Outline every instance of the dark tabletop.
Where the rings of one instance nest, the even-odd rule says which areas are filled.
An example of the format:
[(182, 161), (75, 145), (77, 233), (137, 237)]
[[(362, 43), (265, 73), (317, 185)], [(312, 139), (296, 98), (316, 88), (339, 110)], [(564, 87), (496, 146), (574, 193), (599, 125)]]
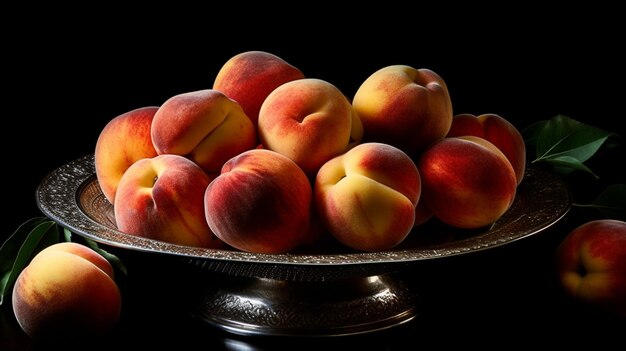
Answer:
[[(396, 63), (431, 69), (440, 74), (448, 85), (455, 113), (498, 113), (521, 129), (535, 122), (561, 114), (624, 135), (616, 121), (623, 125), (624, 62), (618, 21), (607, 20), (593, 26), (585, 24), (581, 17), (540, 17), (511, 26), (508, 20), (484, 20), (461, 26), (450, 35), (428, 36), (420, 26), (397, 24), (393, 31), (379, 32), (373, 25), (338, 31), (320, 29), (296, 42), (282, 35), (279, 29), (267, 23), (241, 37), (189, 23), (181, 28), (153, 28), (146, 19), (136, 23), (135, 17), (93, 23), (89, 20), (65, 21), (28, 17), (37, 34), (25, 40), (10, 36), (5, 40), (3, 74), (3, 121), (12, 120), (1, 130), (14, 138), (1, 137), (4, 209), (0, 237), (3, 241), (23, 220), (41, 215), (34, 200), (35, 189), (44, 176), (61, 165), (93, 152), (99, 132), (111, 118), (137, 107), (160, 104), (174, 94), (211, 87), (215, 74), (224, 62), (241, 51), (264, 50), (276, 54), (302, 70), (306, 76), (328, 80), (351, 97), (365, 77), (384, 66)], [(541, 233), (497, 248), (460, 256), (403, 265), (399, 273), (415, 290), (418, 297), (417, 314), (413, 321), (393, 329), (365, 335), (315, 339), (239, 336), (190, 317), (189, 297), (196, 285), (212, 278), (215, 284), (228, 277), (218, 274), (192, 275), (182, 261), (163, 255), (108, 248), (123, 259), (131, 274), (119, 280), (123, 296), (122, 319), (105, 339), (85, 341), (96, 347), (117, 348), (121, 345), (137, 345), (148, 348), (168, 345), (185, 349), (200, 344), (202, 349), (273, 350), (284, 344), (294, 349), (319, 348), (347, 345), (356, 349), (389, 350), (415, 349), (424, 344), (470, 344), (535, 343), (545, 337), (556, 345), (577, 340), (605, 342), (624, 334), (624, 322), (590, 309), (567, 298), (555, 281), (552, 263), (555, 247), (570, 230), (594, 216), (573, 208), (560, 222)], [(626, 182), (614, 165), (624, 161), (624, 146), (603, 152), (588, 163), (600, 177), (599, 181), (578, 173), (564, 178), (578, 202), (589, 201), (609, 184)], [(0, 350), (44, 348), (50, 346), (31, 340), (21, 332), (9, 307), (0, 306)], [(400, 35), (398, 42), (383, 40), (388, 35)]]

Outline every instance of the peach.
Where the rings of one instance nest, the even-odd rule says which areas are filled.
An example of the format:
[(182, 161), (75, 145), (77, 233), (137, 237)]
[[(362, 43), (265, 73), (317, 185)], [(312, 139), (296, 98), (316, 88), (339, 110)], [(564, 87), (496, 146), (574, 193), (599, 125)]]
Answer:
[(452, 121), (452, 104), (446, 84), (440, 76), (431, 70), (427, 69), (417, 69), (404, 65), (390, 65), (382, 68), (372, 74), (360, 85), (355, 94), (352, 103), (363, 124), (364, 131), (363, 142), (373, 141), (387, 143), (401, 149), (411, 156), (418, 154), (432, 143), (445, 137), (448, 132)]
[(113, 268), (107, 260), (88, 247), (76, 243), (66, 242), (52, 245), (39, 252), (18, 276), (12, 292), (12, 303), (15, 316), (19, 324), (26, 334), (34, 338), (54, 338), (102, 336), (111, 330), (119, 319), (121, 310), (121, 294), (115, 281)]
[(239, 155), (226, 162), (219, 176), (210, 183), (206, 190), (204, 201), (206, 220), (211, 229), (222, 241), (239, 250), (257, 253), (284, 253), (311, 240), (310, 226), (312, 193), (311, 185), (306, 175), (292, 160), (274, 151), (263, 149), (253, 149)]
[(353, 109), (349, 101), (341, 91), (329, 82), (318, 79), (306, 78), (286, 83), (275, 89), (266, 99), (261, 107), (259, 115), (258, 128), (259, 135), (264, 148), (278, 152), (288, 157), (304, 170), (307, 175), (314, 176), (317, 171), (326, 161), (345, 152), (352, 146), (360, 142), (363, 130), (358, 116)]
[(577, 301), (621, 317), (626, 317), (626, 222), (612, 219), (600, 219), (584, 223), (575, 228), (567, 234), (558, 247), (555, 254), (557, 271), (559, 282), (565, 292)]
[(151, 124), (158, 107), (154, 106), (147, 106), (128, 111), (110, 120), (101, 131), (97, 140), (94, 155), (96, 174), (101, 191), (108, 201), (113, 205), (119, 181), (126, 170), (135, 162), (144, 158), (151, 158), (157, 155), (151, 139)]
[(157, 156), (153, 158), (140, 160), (130, 166), (122, 178), (119, 185), (114, 208), (115, 219), (119, 230), (129, 234), (182, 245), (205, 247), (219, 247), (220, 241), (213, 235), (204, 218), (203, 199), (204, 192), (212, 179), (198, 165), (183, 156), (170, 154)]
[(174, 154), (184, 156), (192, 160), (208, 173), (218, 173), (224, 163), (232, 157), (244, 151), (254, 148), (258, 145), (256, 130), (249, 118), (244, 113), (240, 105), (217, 90), (205, 89), (175, 95), (166, 100), (159, 108), (155, 114), (151, 128), (152, 141), (158, 154)]
[(247, 51), (238, 54), (229, 59), (220, 69), (213, 84), (213, 89), (218, 90), (239, 103), (256, 128), (258, 124), (259, 111), (264, 100), (277, 87), (289, 81), (306, 78), (300, 70), (276, 55), (263, 51)]
[(511, 164), (503, 153), (493, 144), (482, 138), (471, 136), (445, 138), (430, 146), (421, 156), (418, 162), (422, 182), (423, 198), (426, 204), (436, 218), (449, 225), (460, 228), (480, 228), (491, 224), (501, 217), (509, 208), (515, 199), (517, 184), (517, 178)]
[(320, 217), (331, 234), (340, 242), (351, 248), (364, 251), (378, 251), (392, 248), (404, 240), (414, 226), (417, 205), (421, 192), (420, 174), (413, 160), (401, 150), (388, 144), (371, 142), (358, 145), (343, 154), (328, 161), (320, 169), (316, 176), (314, 188), (315, 203)]
[(526, 164), (526, 149), (524, 139), (520, 132), (514, 125), (504, 118), (496, 114), (484, 114), (477, 116), (470, 114), (458, 114), (453, 117), (452, 124), (447, 136), (450, 137), (469, 135), (480, 137), (489, 141), (501, 150), (511, 163), (515, 171), (518, 185), (520, 184), (524, 176)]

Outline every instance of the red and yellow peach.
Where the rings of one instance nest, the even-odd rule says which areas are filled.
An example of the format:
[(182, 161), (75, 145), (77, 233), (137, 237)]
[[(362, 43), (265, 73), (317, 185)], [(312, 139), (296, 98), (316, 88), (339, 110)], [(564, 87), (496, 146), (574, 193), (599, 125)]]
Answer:
[(558, 280), (564, 291), (575, 300), (617, 316), (626, 317), (626, 222), (612, 219), (600, 219), (584, 223), (573, 229), (563, 240), (558, 247), (555, 254)]
[(258, 130), (260, 138), (264, 148), (278, 152), (288, 157), (304, 170), (307, 175), (314, 176), (318, 169), (328, 160), (343, 153), (361, 140), (363, 130), (359, 119), (348, 100), (339, 89), (330, 83), (319, 79), (306, 78), (288, 82), (275, 89), (265, 100), (259, 113)]
[(361, 85), (356, 92), (352, 103), (363, 124), (364, 132), (363, 141), (368, 143), (372, 141), (386, 143), (400, 148), (412, 157), (418, 154), (431, 144), (445, 137), (449, 130), (452, 120), (452, 104), (446, 84), (440, 76), (431, 70), (427, 69), (417, 69), (404, 65), (390, 65), (382, 68), (370, 75)]
[(150, 159), (143, 159), (136, 162), (127, 170), (120, 181), (114, 207), (115, 220), (119, 230), (126, 233), (157, 240), (183, 245), (203, 247), (219, 247), (221, 242), (213, 235), (204, 218), (203, 200), (204, 192), (212, 179), (196, 164), (182, 155), (160, 155)]
[(470, 229), (483, 227), (491, 224), (501, 217), (510, 207), (515, 199), (517, 184), (517, 179), (512, 166), (506, 157), (496, 146), (484, 139), (472, 136), (445, 138), (430, 146), (421, 156), (418, 162), (422, 183), (422, 195), (426, 205), (432, 212), (434, 216), (443, 222), (454, 227)]
[(520, 132), (514, 125), (504, 118), (496, 114), (484, 114), (477, 116), (470, 114), (460, 114), (453, 117), (452, 124), (447, 136), (451, 137), (469, 135), (480, 137), (487, 140), (500, 149), (511, 163), (515, 171), (518, 185), (520, 184), (524, 176), (526, 165), (526, 149), (524, 139)]
[(12, 304), (15, 316), (19, 324), (26, 334), (36, 339), (60, 339), (70, 337), (100, 337), (109, 332), (119, 319), (121, 311), (121, 296), (120, 291), (114, 279), (114, 270), (108, 261), (90, 248), (76, 243), (67, 242), (52, 245), (39, 252), (23, 270), (18, 277), (12, 291)]
[(421, 191), (420, 174), (415, 164), (409, 156), (398, 148), (382, 143), (364, 143), (356, 146), (345, 153), (330, 160), (323, 165), (317, 174), (314, 187), (315, 201), (319, 216), (331, 234), (340, 242), (354, 249), (366, 251), (373, 251), (390, 249), (402, 242), (414, 226), (417, 205)]
[(144, 158), (151, 158), (157, 155), (151, 139), (151, 124), (158, 107), (148, 106), (126, 112), (110, 120), (101, 131), (97, 140), (94, 155), (95, 169), (98, 182), (103, 194), (112, 205), (114, 203), (116, 191), (120, 180), (125, 171), (135, 162)]
[(304, 74), (300, 70), (276, 55), (263, 51), (247, 51), (238, 54), (229, 59), (218, 72), (213, 85), (213, 89), (218, 90), (239, 103), (256, 128), (258, 124), (259, 111), (264, 100), (277, 87), (287, 82), (305, 78)]
[(312, 190), (309, 180), (303, 171), (291, 159), (274, 151), (262, 149), (253, 149), (231, 158), (224, 166), (220, 175), (209, 184), (204, 195), (204, 205), (206, 222), (217, 237), (227, 244), (239, 250), (257, 253), (285, 253), (302, 244), (307, 243), (311, 240), (311, 212)]
[(151, 128), (151, 135), (153, 144), (158, 154), (174, 154), (184, 156), (192, 160), (208, 173), (218, 173), (224, 163), (230, 158), (244, 151), (254, 148), (259, 144), (255, 128), (238, 103), (216, 90), (204, 89), (175, 95), (166, 100), (155, 113)]

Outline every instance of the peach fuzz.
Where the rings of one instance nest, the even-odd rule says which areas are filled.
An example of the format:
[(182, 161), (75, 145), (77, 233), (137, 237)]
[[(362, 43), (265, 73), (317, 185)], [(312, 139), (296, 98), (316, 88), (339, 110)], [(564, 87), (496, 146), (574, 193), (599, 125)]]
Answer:
[(511, 163), (515, 171), (518, 185), (520, 184), (524, 176), (526, 165), (526, 149), (524, 139), (520, 132), (514, 125), (504, 118), (496, 114), (484, 114), (477, 116), (470, 114), (458, 114), (453, 117), (452, 124), (447, 136), (450, 137), (469, 135), (480, 137), (489, 141), (501, 150)]
[(151, 158), (157, 155), (151, 139), (151, 124), (158, 107), (154, 106), (148, 106), (129, 111), (117, 116), (108, 122), (99, 134), (96, 144), (94, 155), (96, 174), (101, 191), (110, 203), (114, 203), (116, 191), (120, 180), (125, 171), (135, 162), (144, 158)]
[(120, 182), (114, 206), (114, 212), (117, 226), (120, 231), (134, 235), (181, 245), (204, 247), (220, 247), (220, 241), (213, 235), (204, 218), (203, 201), (204, 192), (211, 179), (199, 166), (187, 158), (177, 155), (160, 155), (153, 158), (140, 160), (133, 164), (126, 172)]
[(34, 338), (43, 339), (60, 339), (70, 337), (94, 337), (103, 336), (112, 329), (119, 319), (121, 311), (121, 294), (115, 281), (113, 268), (107, 260), (88, 247), (76, 243), (66, 242), (52, 245), (39, 252), (20, 274), (13, 289), (12, 302), (14, 313), (19, 324), (26, 334)]
[(247, 51), (238, 54), (229, 59), (218, 71), (213, 84), (213, 89), (218, 90), (239, 103), (256, 128), (258, 124), (259, 111), (264, 100), (277, 87), (289, 81), (306, 78), (300, 70), (276, 55), (263, 51)]
[(470, 229), (490, 225), (502, 216), (512, 204), (516, 196), (517, 181), (514, 170), (507, 158), (496, 146), (484, 139), (471, 136), (445, 138), (429, 147), (422, 155), (418, 162), (422, 182), (423, 200), (435, 217), (445, 223), (455, 227)]
[(446, 136), (452, 121), (452, 104), (446, 84), (440, 76), (431, 70), (427, 69), (417, 69), (404, 65), (392, 65), (381, 68), (366, 79), (356, 91), (352, 103), (363, 124), (364, 131), (363, 142), (369, 142), (373, 141), (386, 143), (398, 147), (413, 157), (421, 152), (429, 145)]
[(158, 154), (174, 154), (184, 156), (192, 160), (208, 173), (218, 173), (224, 163), (232, 157), (244, 151), (255, 148), (258, 144), (256, 130), (249, 118), (244, 113), (240, 105), (217, 90), (205, 89), (175, 95), (166, 100), (159, 108), (155, 114), (151, 128), (152, 141)]
[(258, 130), (261, 142), (264, 148), (278, 152), (288, 157), (301, 167), (309, 176), (314, 177), (318, 169), (328, 160), (345, 152), (352, 146), (360, 142), (363, 130), (360, 120), (347, 99), (340, 90), (330, 83), (319, 79), (306, 78), (286, 83), (277, 88), (266, 98), (260, 110)]
[(239, 250), (256, 253), (285, 253), (302, 244), (310, 242), (312, 189), (307, 176), (292, 160), (274, 151), (262, 149), (253, 149), (234, 157), (225, 164), (219, 176), (210, 183), (206, 190), (204, 201), (206, 221), (213, 232), (225, 243)]
[(351, 248), (364, 251), (376, 251), (390, 249), (402, 242), (414, 226), (417, 204), (420, 198), (421, 190), (420, 174), (415, 164), (409, 156), (399, 149), (387, 144), (371, 142), (358, 145), (341, 155), (330, 160), (321, 167), (315, 180), (314, 194), (319, 216), (329, 231), (338, 241)]

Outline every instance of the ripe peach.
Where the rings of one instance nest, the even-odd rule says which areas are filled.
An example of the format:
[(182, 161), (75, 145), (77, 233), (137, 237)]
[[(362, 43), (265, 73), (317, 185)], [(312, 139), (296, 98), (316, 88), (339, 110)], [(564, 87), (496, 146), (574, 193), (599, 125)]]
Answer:
[(493, 144), (482, 138), (471, 136), (444, 138), (431, 146), (423, 153), (418, 162), (418, 166), (422, 179), (423, 198), (426, 204), (436, 218), (449, 225), (461, 228), (477, 228), (490, 225), (502, 216), (509, 208), (515, 199), (517, 184), (517, 179), (512, 166), (504, 154)]
[(206, 89), (175, 95), (166, 100), (159, 108), (155, 114), (151, 128), (152, 141), (159, 155), (166, 154), (175, 154), (185, 156), (192, 160), (208, 173), (218, 173), (224, 163), (230, 158), (244, 151), (254, 148), (258, 145), (256, 132), (255, 128), (238, 103), (216, 90)]
[(310, 226), (312, 191), (310, 183), (306, 175), (292, 160), (274, 151), (263, 149), (253, 149), (234, 157), (225, 164), (219, 176), (210, 183), (206, 190), (204, 201), (206, 220), (210, 228), (222, 241), (239, 250), (257, 253), (284, 253), (310, 240)]
[(220, 69), (213, 84), (213, 89), (218, 90), (239, 103), (256, 128), (258, 124), (259, 111), (264, 100), (277, 87), (289, 81), (306, 78), (300, 70), (274, 54), (262, 51), (247, 51), (236, 55), (229, 59)]
[(460, 114), (453, 117), (452, 124), (447, 136), (451, 137), (467, 135), (471, 135), (483, 138), (489, 141), (501, 150), (511, 163), (515, 171), (518, 185), (520, 184), (524, 176), (526, 164), (526, 149), (523, 137), (517, 128), (511, 123), (504, 118), (496, 114), (484, 114), (477, 116), (470, 114)]
[(373, 141), (386, 143), (398, 147), (413, 157), (434, 142), (446, 136), (452, 121), (452, 104), (447, 87), (443, 79), (433, 71), (426, 69), (417, 69), (404, 65), (390, 65), (382, 68), (370, 75), (361, 85), (354, 96), (352, 103), (363, 124), (364, 132), (363, 142)]
[(119, 115), (108, 122), (102, 130), (97, 140), (94, 154), (96, 175), (102, 192), (109, 202), (113, 205), (119, 181), (126, 170), (139, 159), (155, 157), (157, 153), (152, 143), (151, 134), (151, 124), (158, 107), (149, 106), (132, 110)]
[(204, 218), (203, 199), (204, 192), (211, 179), (198, 165), (183, 156), (175, 155), (160, 155), (153, 158), (140, 160), (133, 164), (126, 172), (120, 182), (114, 206), (115, 219), (119, 230), (129, 234), (182, 245), (206, 247), (218, 247), (220, 243), (210, 230)]
[(291, 159), (309, 175), (314, 176), (318, 169), (328, 160), (343, 153), (354, 144), (360, 142), (363, 130), (358, 116), (343, 93), (331, 83), (318, 79), (307, 78), (288, 82), (275, 89), (265, 100), (259, 113), (258, 130), (261, 142), (265, 148), (281, 153)]
[(332, 159), (324, 164), (317, 174), (314, 187), (315, 201), (320, 217), (332, 235), (342, 243), (357, 250), (374, 251), (389, 249), (402, 242), (414, 226), (417, 205), (421, 191), (420, 175), (417, 167), (410, 157), (399, 149), (387, 144), (370, 142), (358, 145), (343, 154)]
[(61, 338), (79, 336), (103, 336), (118, 322), (121, 310), (121, 294), (115, 281), (113, 268), (106, 259), (88, 247), (75, 243), (68, 242), (52, 245), (39, 252), (17, 278), (12, 294), (12, 303), (15, 316), (19, 324), (26, 334), (34, 338)]
[(619, 316), (626, 317), (626, 222), (609, 219), (601, 219), (585, 223), (573, 229), (563, 240), (555, 252), (556, 264), (556, 269), (560, 283), (565, 292), (576, 300), (598, 308)]

